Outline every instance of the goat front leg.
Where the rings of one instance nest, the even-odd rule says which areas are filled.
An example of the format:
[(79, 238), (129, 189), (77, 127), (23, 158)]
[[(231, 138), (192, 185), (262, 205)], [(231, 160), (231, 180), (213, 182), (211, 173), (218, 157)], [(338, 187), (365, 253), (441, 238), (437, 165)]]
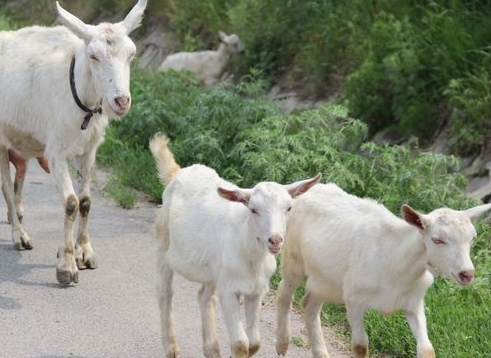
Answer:
[(303, 299), (304, 317), (312, 351), (313, 358), (328, 358), (330, 357), (326, 348), (320, 321), (320, 312), (323, 302), (308, 290), (308, 285), (307, 288), (307, 292)]
[(240, 306), (238, 294), (225, 290), (220, 290), (220, 286), (218, 289), (219, 293), (220, 301), (223, 313), (223, 317), (229, 334), (230, 340), (231, 358), (245, 358), (249, 357), (249, 341), (240, 318)]
[(352, 351), (355, 358), (364, 358), (369, 357), (369, 353), (368, 342), (369, 344), (368, 336), (365, 330), (364, 325), (364, 316), (366, 311), (366, 307), (361, 307), (359, 304), (346, 302), (347, 317), (351, 330), (352, 337), (351, 340)]
[(79, 158), (78, 162), (81, 163), (78, 172), (81, 178), (81, 188), (79, 196), (79, 205), (80, 215), (77, 240), (77, 250), (76, 261), (79, 269), (96, 269), (98, 265), (94, 251), (91, 244), (91, 240), (88, 231), (88, 217), (91, 205), (90, 188), (92, 169), (95, 162), (95, 152), (86, 156)]
[(4, 147), (0, 147), (0, 170), (1, 174), (2, 190), (7, 206), (11, 224), (12, 240), (16, 250), (32, 249), (31, 241), (29, 237), (22, 227), (17, 211), (17, 207), (15, 203), (14, 184), (13, 186), (10, 170), (9, 157), (9, 153), (8, 149)]
[(65, 158), (54, 158), (49, 160), (52, 163), (55, 182), (59, 191), (61, 192), (64, 202), (65, 217), (64, 222), (64, 245), (58, 249), (58, 260), (56, 272), (58, 282), (63, 285), (68, 285), (72, 282), (77, 283), (79, 273), (75, 258), (75, 245), (73, 235), (73, 225), (79, 210), (79, 201), (75, 194), (69, 173), (68, 164)]
[(247, 329), (246, 329), (249, 342), (249, 357), (253, 356), (259, 350), (261, 341), (259, 324), (259, 320), (261, 305), (261, 295), (246, 295), (244, 298), (245, 314)]
[(201, 313), (202, 323), (202, 333), (204, 354), (206, 358), (220, 358), (220, 351), (216, 331), (216, 313), (215, 315), (216, 299), (215, 288), (208, 285), (202, 285), (198, 293), (198, 300)]
[(405, 310), (405, 314), (407, 321), (416, 340), (417, 344), (417, 358), (435, 358), (435, 352), (433, 347), (430, 341), (427, 333), (427, 329), (426, 318), (424, 311), (424, 304), (422, 298), (414, 311)]

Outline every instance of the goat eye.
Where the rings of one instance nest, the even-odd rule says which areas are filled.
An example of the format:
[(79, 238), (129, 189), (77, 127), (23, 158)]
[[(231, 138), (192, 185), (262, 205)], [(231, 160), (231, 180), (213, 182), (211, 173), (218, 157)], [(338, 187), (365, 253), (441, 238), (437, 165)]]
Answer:
[(258, 214), (257, 210), (252, 208), (250, 210), (252, 214)]
[(433, 243), (436, 245), (444, 245), (445, 243), (445, 241), (439, 238), (432, 238)]
[(286, 211), (289, 212), (291, 211), (292, 207), (290, 207), (292, 206), (288, 207)]
[(94, 55), (90, 55), (90, 59), (91, 59), (98, 62), (100, 60)]

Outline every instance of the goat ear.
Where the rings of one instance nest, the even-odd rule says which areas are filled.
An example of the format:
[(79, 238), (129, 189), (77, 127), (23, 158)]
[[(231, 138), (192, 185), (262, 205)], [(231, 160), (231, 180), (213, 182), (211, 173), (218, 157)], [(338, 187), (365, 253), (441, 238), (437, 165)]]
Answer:
[(220, 29), (218, 33), (220, 41), (225, 42), (227, 37), (227, 34), (221, 30)]
[(291, 196), (293, 198), (294, 198), (299, 195), (304, 193), (320, 181), (322, 174), (318, 173), (315, 177), (308, 179), (296, 182), (291, 184), (285, 185), (285, 187)]
[(485, 205), (480, 205), (463, 211), (471, 220), (473, 222), (477, 221), (478, 218), (485, 213), (491, 209), (491, 204), (483, 204)]
[(92, 39), (92, 35), (90, 30), (91, 26), (86, 24), (81, 20), (63, 8), (61, 6), (57, 0), (56, 4), (60, 22), (67, 27), (78, 37), (82, 39), (87, 43)]
[(128, 35), (130, 33), (136, 28), (140, 25), (145, 9), (147, 5), (147, 0), (139, 0), (138, 2), (132, 9), (125, 18), (120, 24), (126, 29)]
[(250, 192), (251, 191), (242, 189), (230, 190), (220, 187), (218, 187), (217, 191), (220, 196), (230, 201), (234, 201), (242, 203), (247, 206), (249, 202), (250, 198)]
[(404, 220), (408, 223), (412, 225), (417, 227), (418, 229), (422, 230), (426, 229), (427, 225), (427, 221), (424, 217), (424, 215), (413, 209), (408, 205), (404, 204), (401, 209), (401, 212)]

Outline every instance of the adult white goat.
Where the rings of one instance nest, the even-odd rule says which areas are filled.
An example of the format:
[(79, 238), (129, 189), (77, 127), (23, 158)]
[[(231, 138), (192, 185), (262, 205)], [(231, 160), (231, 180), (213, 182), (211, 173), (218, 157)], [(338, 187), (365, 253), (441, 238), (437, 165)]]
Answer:
[[(12, 184), (8, 162), (8, 149), (15, 147), (17, 138), (31, 138), (40, 144), (52, 168), (52, 174), (63, 199), (65, 211), (64, 230), (64, 244), (58, 251), (57, 278), (60, 283), (78, 282), (78, 268), (95, 268), (97, 264), (91, 244), (87, 226), (90, 203), (90, 181), (97, 147), (102, 141), (110, 117), (121, 116), (127, 113), (131, 103), (129, 87), (130, 63), (137, 49), (128, 34), (140, 24), (147, 1), (139, 0), (123, 21), (113, 24), (88, 25), (64, 9), (57, 3), (59, 18), (65, 26), (47, 27), (32, 26), (11, 32), (0, 33), (0, 125), (11, 128), (12, 135), (4, 134), (0, 139), (0, 165), (2, 184), (9, 194), (7, 200), (12, 222), (12, 239), (16, 248), (21, 249), (31, 246), (29, 237), (22, 228), (15, 210)], [(81, 177), (81, 190), (77, 198), (70, 176), (68, 162), (71, 158)], [(77, 246), (74, 242), (73, 225), (80, 210), (80, 219)], [(26, 148), (16, 148), (22, 153)]]
[(321, 331), (319, 314), (323, 302), (344, 302), (352, 335), (352, 350), (355, 358), (368, 357), (368, 337), (364, 328), (364, 315), (367, 309), (372, 308), (384, 313), (403, 310), (412, 332), (417, 342), (417, 357), (422, 358), (434, 358), (435, 354), (427, 333), (423, 299), (426, 291), (433, 281), (433, 275), (439, 274), (463, 286), (471, 284), (474, 277), (474, 269), (470, 256), (470, 246), (477, 233), (471, 221), (491, 208), (490, 204), (478, 206), (462, 212), (442, 207), (427, 214), (420, 213), (406, 205), (402, 206), (402, 219), (395, 216), (383, 206), (370, 199), (362, 199), (346, 193), (334, 184), (319, 184), (297, 200), (291, 214), (286, 235), (281, 267), (282, 280), (279, 286), (277, 300), (277, 354), (286, 355), (290, 337), (289, 318), (293, 293), (302, 279), (307, 276), (306, 294), (303, 301), (305, 319), (313, 357), (318, 358), (329, 358)]
[[(270, 279), (276, 268), (275, 254), (279, 253), (282, 247), (288, 214), (292, 206), (292, 198), (305, 192), (320, 180), (320, 174), (313, 178), (284, 186), (273, 182), (261, 182), (251, 189), (242, 189), (220, 178), (214, 170), (203, 165), (194, 165), (180, 170), (168, 148), (166, 138), (158, 135), (150, 142), (150, 148), (156, 160), (160, 178), (166, 187), (162, 197), (163, 203), (157, 214), (156, 230), (159, 243), (158, 270), (159, 275), (158, 292), (165, 357), (179, 357), (180, 353), (172, 322), (172, 280), (174, 271), (191, 280), (202, 284), (198, 297), (202, 318), (203, 354), (208, 358), (220, 357), (215, 327), (216, 290), (223, 310), (223, 315), (230, 337), (231, 357), (236, 358), (250, 357), (260, 348), (259, 315), (261, 300), (268, 289)], [(239, 296), (244, 296), (246, 323), (246, 332), (240, 320)]]
[(181, 52), (169, 55), (164, 61), (158, 69), (165, 72), (171, 69), (178, 71), (187, 70), (193, 72), (198, 80), (205, 85), (211, 85), (217, 82), (225, 72), (230, 59), (232, 55), (243, 51), (244, 47), (238, 36), (234, 34), (230, 35), (225, 34), (223, 31), (219, 31), (219, 38), (221, 43), (216, 51), (186, 52)]

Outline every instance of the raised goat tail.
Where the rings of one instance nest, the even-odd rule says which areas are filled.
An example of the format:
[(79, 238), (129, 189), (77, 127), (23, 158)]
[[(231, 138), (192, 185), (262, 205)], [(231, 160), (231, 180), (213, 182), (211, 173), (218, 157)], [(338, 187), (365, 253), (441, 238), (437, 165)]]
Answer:
[(169, 140), (164, 134), (158, 133), (150, 140), (149, 147), (155, 159), (159, 178), (163, 185), (166, 186), (171, 182), (174, 177), (179, 171), (180, 167), (175, 161), (173, 154), (168, 147)]

